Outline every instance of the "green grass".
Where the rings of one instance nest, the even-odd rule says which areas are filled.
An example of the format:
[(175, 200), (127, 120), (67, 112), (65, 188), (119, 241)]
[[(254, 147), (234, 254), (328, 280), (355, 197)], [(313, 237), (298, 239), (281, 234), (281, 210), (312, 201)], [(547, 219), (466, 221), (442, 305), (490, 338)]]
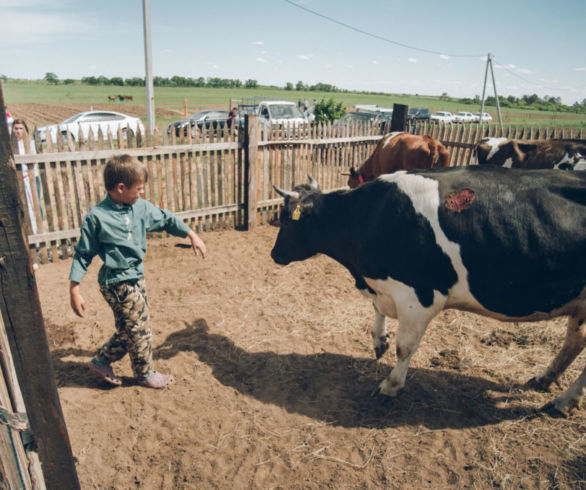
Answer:
[[(383, 95), (352, 93), (331, 93), (304, 91), (288, 91), (282, 88), (232, 89), (155, 87), (154, 91), (156, 108), (176, 111), (178, 115), (171, 114), (157, 115), (157, 125), (165, 125), (182, 116), (186, 102), (188, 115), (206, 108), (229, 108), (231, 100), (247, 97), (261, 96), (296, 101), (300, 99), (317, 100), (333, 98), (335, 102), (342, 102), (349, 111), (357, 104), (374, 104), (385, 107), (392, 107), (395, 103), (408, 105), (410, 107), (429, 107), (432, 111), (443, 110), (454, 113), (460, 111), (479, 112), (481, 107), (474, 105), (467, 105), (434, 97), (398, 94)], [(2, 84), (5, 103), (76, 104), (107, 104), (107, 96), (111, 94), (133, 95), (134, 101), (129, 104), (145, 106), (146, 92), (145, 87), (90, 86), (76, 82), (70, 85), (49, 85), (43, 81), (8, 80)], [(545, 127), (586, 128), (586, 115), (579, 115), (568, 113), (558, 113), (502, 108), (503, 124), (522, 126)], [(496, 107), (485, 107), (485, 111), (490, 113), (496, 123), (497, 117)], [(123, 112), (124, 104), (118, 104), (117, 109)]]

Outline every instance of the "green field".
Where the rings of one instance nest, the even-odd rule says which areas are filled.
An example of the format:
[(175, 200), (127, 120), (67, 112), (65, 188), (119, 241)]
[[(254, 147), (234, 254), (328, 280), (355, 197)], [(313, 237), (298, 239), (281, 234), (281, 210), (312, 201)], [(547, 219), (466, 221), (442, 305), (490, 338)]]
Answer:
[[(234, 89), (212, 88), (185, 88), (158, 87), (154, 89), (157, 114), (157, 125), (166, 125), (172, 120), (182, 117), (186, 103), (188, 115), (205, 108), (223, 108), (228, 109), (231, 101), (245, 97), (270, 97), (294, 101), (306, 99), (310, 101), (333, 98), (337, 102), (342, 102), (349, 111), (357, 104), (374, 104), (385, 107), (392, 107), (395, 103), (408, 105), (410, 107), (429, 107), (432, 111), (443, 110), (454, 113), (460, 111), (478, 112), (481, 108), (477, 105), (466, 105), (458, 102), (443, 100), (439, 97), (433, 97), (398, 94), (381, 95), (358, 93), (331, 93), (307, 91), (290, 91), (280, 88)], [(91, 86), (77, 82), (70, 85), (50, 85), (43, 81), (21, 81), (9, 80), (1, 84), (6, 103), (71, 104), (81, 104), (94, 105), (107, 103), (107, 96), (120, 94), (133, 96), (133, 102), (116, 103), (116, 109), (124, 113), (124, 106), (128, 104), (145, 106), (146, 92), (145, 87)], [(568, 113), (507, 109), (502, 111), (504, 124), (522, 126), (545, 127), (586, 128), (586, 116)], [(497, 108), (488, 106), (484, 109), (497, 121)]]

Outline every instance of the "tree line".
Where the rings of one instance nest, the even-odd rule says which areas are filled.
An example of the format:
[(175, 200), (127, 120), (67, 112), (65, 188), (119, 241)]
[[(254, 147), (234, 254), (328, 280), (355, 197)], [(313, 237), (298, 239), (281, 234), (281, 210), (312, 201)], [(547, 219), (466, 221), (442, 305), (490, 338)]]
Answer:
[[(536, 94), (517, 96), (499, 96), (499, 103), (501, 107), (554, 112), (569, 112), (581, 114), (586, 114), (586, 99), (569, 106), (563, 104), (560, 97), (548, 96), (541, 97)], [(237, 79), (231, 79), (212, 77), (205, 78), (201, 77), (196, 78), (179, 76), (175, 75), (171, 77), (153, 77), (153, 86), (158, 87), (240, 88), (254, 88), (265, 87), (258, 84), (257, 80), (251, 79), (244, 81)], [(297, 84), (288, 81), (283, 89), (290, 91), (311, 91), (331, 93), (352, 93), (378, 95), (389, 95), (388, 93), (364, 91), (351, 91), (339, 88), (331, 84), (321, 83), (310, 85), (298, 80)], [(145, 79), (141, 77), (128, 78), (116, 77), (109, 78), (104, 76), (88, 76), (81, 79), (81, 84), (96, 85), (127, 86), (132, 87), (145, 86)], [(473, 98), (458, 98), (450, 97), (447, 93), (443, 93), (439, 99), (462, 104), (479, 106), (481, 103), (480, 95)], [(47, 72), (43, 80), (50, 84), (70, 84), (76, 82), (71, 79), (60, 80), (55, 73)], [(496, 107), (496, 99), (493, 95), (485, 98), (485, 106)]]

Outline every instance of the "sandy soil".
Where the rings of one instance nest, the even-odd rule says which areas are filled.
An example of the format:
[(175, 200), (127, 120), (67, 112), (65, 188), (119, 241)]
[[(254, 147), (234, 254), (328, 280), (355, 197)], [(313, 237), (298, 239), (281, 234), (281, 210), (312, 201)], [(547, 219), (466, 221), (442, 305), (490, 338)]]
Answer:
[[(151, 306), (156, 368), (175, 377), (175, 385), (162, 392), (136, 386), (127, 358), (114, 367), (125, 380), (122, 387), (112, 388), (91, 374), (84, 365), (113, 331), (112, 314), (97, 289), (97, 260), (81, 286), (89, 308), (85, 319), (78, 319), (68, 307), (68, 276), (71, 260), (40, 266), (37, 277), (59, 392), (83, 489), (285, 488), (291, 489), (394, 488), (584, 488), (586, 484), (586, 412), (583, 408), (564, 420), (535, 415), (537, 409), (566, 388), (586, 363), (584, 353), (549, 394), (524, 390), (520, 384), (545, 367), (563, 340), (564, 319), (536, 324), (505, 324), (470, 314), (447, 310), (434, 319), (412, 363), (405, 391), (396, 400), (386, 401), (369, 395), (395, 363), (393, 348), (377, 363), (370, 336), (373, 308), (355, 289), (348, 271), (325, 256), (279, 268), (268, 256), (278, 230), (267, 225), (254, 232), (221, 231), (202, 234), (210, 252), (207, 260), (196, 259), (183, 240), (172, 238), (150, 240), (145, 266)], [(390, 320), (393, 343), (396, 323)]]

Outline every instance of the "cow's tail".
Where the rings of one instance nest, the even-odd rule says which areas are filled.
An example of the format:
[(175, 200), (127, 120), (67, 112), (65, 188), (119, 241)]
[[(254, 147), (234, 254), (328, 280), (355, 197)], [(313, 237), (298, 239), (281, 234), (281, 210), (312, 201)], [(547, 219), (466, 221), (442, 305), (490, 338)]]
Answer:
[(439, 142), (431, 138), (426, 137), (428, 144), (430, 157), (429, 164), (429, 168), (440, 167), (444, 167), (449, 166), (449, 155), (447, 151), (443, 145)]

